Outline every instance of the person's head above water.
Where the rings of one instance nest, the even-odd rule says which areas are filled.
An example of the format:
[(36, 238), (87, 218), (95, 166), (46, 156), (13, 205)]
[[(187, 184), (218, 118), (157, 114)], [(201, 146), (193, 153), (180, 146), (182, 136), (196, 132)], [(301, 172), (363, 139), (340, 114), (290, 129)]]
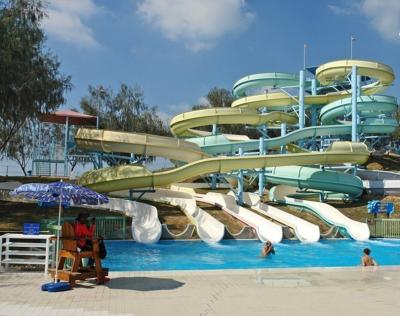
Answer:
[(370, 255), (371, 251), (369, 248), (366, 248), (363, 250), (364, 254), (369, 255)]

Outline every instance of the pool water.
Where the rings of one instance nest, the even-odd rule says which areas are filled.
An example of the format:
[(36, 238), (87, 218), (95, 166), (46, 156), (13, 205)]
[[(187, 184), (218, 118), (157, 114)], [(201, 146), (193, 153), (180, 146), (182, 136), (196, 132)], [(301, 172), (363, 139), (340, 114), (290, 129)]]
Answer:
[(279, 268), (326, 267), (348, 267), (360, 265), (363, 248), (371, 248), (373, 258), (381, 265), (400, 265), (400, 240), (388, 239), (377, 239), (366, 242), (358, 242), (351, 240), (335, 240), (331, 239), (310, 244), (293, 241), (287, 241), (274, 245), (276, 254), (265, 258), (260, 256), (262, 243), (255, 240), (225, 240), (217, 244), (210, 244), (200, 241), (161, 241), (155, 244), (142, 244), (131, 241), (106, 241), (107, 253), (107, 258), (103, 260), (104, 265), (114, 271), (146, 271), (169, 270), (195, 270), (228, 269)]

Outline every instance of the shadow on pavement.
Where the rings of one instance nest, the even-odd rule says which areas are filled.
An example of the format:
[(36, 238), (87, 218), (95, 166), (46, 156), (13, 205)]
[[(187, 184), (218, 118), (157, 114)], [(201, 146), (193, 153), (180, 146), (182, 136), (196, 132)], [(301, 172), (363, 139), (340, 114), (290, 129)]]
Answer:
[(111, 289), (121, 289), (128, 290), (147, 291), (168, 290), (172, 290), (180, 287), (184, 285), (185, 283), (177, 281), (173, 279), (163, 278), (139, 277), (117, 277), (112, 279), (105, 285)]

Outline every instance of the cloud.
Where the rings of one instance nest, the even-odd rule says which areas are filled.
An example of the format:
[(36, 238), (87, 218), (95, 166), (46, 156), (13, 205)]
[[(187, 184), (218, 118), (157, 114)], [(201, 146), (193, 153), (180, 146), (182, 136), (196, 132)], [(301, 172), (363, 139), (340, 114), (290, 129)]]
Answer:
[(202, 96), (204, 97), (200, 97), (198, 100), (198, 104), (201, 105), (206, 106), (210, 106), (209, 100), (206, 97)]
[(99, 12), (99, 10), (93, 0), (50, 0), (46, 11), (48, 16), (43, 22), (43, 27), (48, 34), (59, 40), (76, 45), (84, 47), (97, 47), (101, 45), (95, 40), (92, 30), (85, 22)]
[(160, 117), (161, 118), (168, 121), (175, 116), (182, 113), (186, 112), (191, 111), (192, 107), (192, 105), (184, 103), (180, 104), (173, 104), (166, 106), (166, 110), (168, 111), (159, 111), (158, 113)]
[(328, 5), (328, 8), (334, 13), (338, 15), (350, 15), (354, 12), (352, 12), (352, 8), (348, 7), (341, 7), (334, 5)]
[(237, 31), (243, 30), (250, 24), (254, 17), (252, 13), (246, 10), (246, 0), (240, 0), (144, 0), (137, 5), (137, 12), (148, 24), (152, 25), (163, 33), (165, 37), (172, 41), (183, 42), (186, 48), (194, 52), (212, 49), (220, 38), (227, 33)]
[(374, 28), (380, 33), (383, 38), (393, 41), (393, 40), (398, 41), (400, 38), (400, 0), (364, 0), (361, 4), (361, 10), (367, 17), (371, 19), (371, 23)]
[(344, 6), (328, 5), (329, 9), (336, 14), (341, 15), (349, 15), (357, 13), (360, 13), (366, 17), (373, 28), (385, 39), (391, 41), (400, 41), (400, 0), (360, 0), (359, 2)]

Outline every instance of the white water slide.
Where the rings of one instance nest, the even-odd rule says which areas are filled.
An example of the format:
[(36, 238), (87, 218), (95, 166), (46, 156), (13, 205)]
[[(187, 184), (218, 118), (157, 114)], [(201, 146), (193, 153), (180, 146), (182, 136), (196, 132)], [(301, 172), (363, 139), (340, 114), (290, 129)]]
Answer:
[(367, 224), (353, 220), (347, 217), (338, 210), (330, 205), (325, 203), (310, 201), (287, 197), (288, 195), (295, 194), (298, 189), (296, 188), (283, 185), (279, 185), (270, 190), (270, 199), (282, 203), (309, 210), (321, 219), (327, 223), (335, 226), (355, 240), (360, 241), (368, 240), (370, 236), (370, 232)]
[(283, 236), (283, 231), (281, 226), (247, 209), (238, 205), (237, 204), (234, 196), (211, 192), (206, 193), (208, 194), (203, 195), (199, 194), (195, 196), (196, 200), (219, 207), (224, 211), (228, 213), (236, 218), (240, 220), (249, 226), (255, 229), (259, 239), (264, 242), (269, 240), (273, 243), (278, 243), (282, 240)]
[(275, 207), (265, 204), (260, 201), (260, 198), (257, 194), (248, 192), (244, 192), (243, 197), (244, 203), (248, 205), (253, 209), (258, 212), (271, 218), (293, 229), (295, 235), (300, 241), (305, 242), (317, 242), (320, 238), (320, 231), (318, 226), (302, 219), (289, 213), (283, 211)]
[(117, 198), (109, 198), (109, 203), (92, 206), (87, 206), (85, 207), (107, 209), (116, 211), (132, 218), (132, 236), (135, 241), (142, 243), (154, 243), (160, 240), (162, 228), (158, 216), (157, 208), (153, 206), (144, 203)]
[(196, 205), (196, 201), (190, 194), (166, 189), (158, 189), (153, 193), (147, 193), (141, 198), (150, 201), (157, 201), (179, 207), (196, 227), (196, 231), (201, 239), (206, 242), (219, 242), (223, 238), (225, 231), (225, 227), (223, 224)]

